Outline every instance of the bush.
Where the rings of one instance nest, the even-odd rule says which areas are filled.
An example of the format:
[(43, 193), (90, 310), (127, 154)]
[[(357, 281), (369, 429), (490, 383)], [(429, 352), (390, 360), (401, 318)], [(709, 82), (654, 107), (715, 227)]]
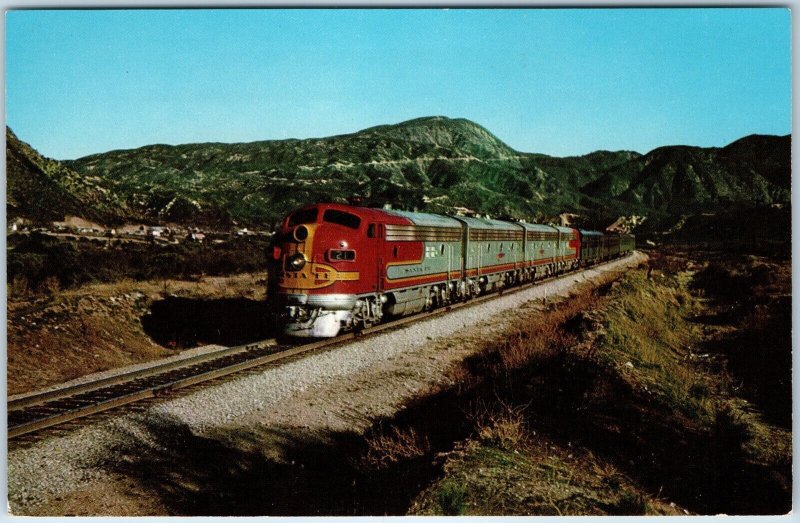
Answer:
[(441, 486), (437, 498), (441, 512), (445, 515), (460, 515), (464, 514), (466, 510), (467, 490), (463, 485), (454, 481), (446, 481)]
[(368, 468), (377, 469), (384, 469), (403, 461), (420, 457), (430, 450), (430, 444), (427, 438), (420, 438), (414, 429), (402, 430), (394, 426), (389, 434), (381, 432), (376, 433), (367, 438), (367, 452), (364, 462)]
[(48, 276), (39, 284), (38, 289), (40, 293), (48, 295), (52, 295), (56, 293), (60, 288), (59, 280), (53, 276)]
[(39, 283), (45, 268), (46, 257), (40, 254), (29, 252), (15, 252), (9, 253), (8, 258), (7, 273), (8, 281), (13, 281), (16, 279), (23, 279), (29, 282)]
[(611, 507), (610, 514), (615, 515), (645, 515), (647, 510), (647, 503), (643, 495), (627, 490), (623, 490), (620, 494), (615, 504)]
[(477, 427), (478, 437), (485, 443), (501, 449), (514, 450), (524, 443), (527, 439), (525, 427), (524, 412), (524, 407), (513, 407), (501, 403), (501, 411), (492, 413), (486, 413), (477, 420)]
[(225, 275), (266, 270), (268, 261), (266, 253), (267, 243), (264, 239), (243, 238), (230, 240), (222, 244), (192, 244), (170, 245), (113, 242), (98, 244), (94, 242), (70, 243), (39, 234), (33, 234), (29, 237), (10, 237), (7, 254), (8, 265), (7, 282), (11, 284), (16, 280), (16, 290), (21, 292), (24, 280), (28, 289), (34, 289), (38, 292), (53, 292), (57, 288), (67, 288), (95, 282), (111, 282), (123, 279), (144, 280), (156, 278), (178, 278), (187, 279), (197, 275)]
[(24, 276), (15, 276), (12, 281), (10, 285), (8, 290), (9, 296), (14, 297), (23, 297), (28, 295), (30, 291), (28, 279)]
[(712, 428), (712, 441), (715, 449), (722, 457), (722, 459), (734, 460), (743, 456), (743, 446), (752, 438), (747, 424), (742, 418), (741, 413), (736, 412), (733, 408), (727, 405), (717, 407)]

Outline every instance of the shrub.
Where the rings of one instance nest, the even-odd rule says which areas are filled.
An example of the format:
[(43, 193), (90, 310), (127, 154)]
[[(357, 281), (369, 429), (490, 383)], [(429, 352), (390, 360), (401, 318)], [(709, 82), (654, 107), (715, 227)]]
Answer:
[(440, 487), (437, 498), (440, 510), (445, 515), (460, 515), (464, 514), (466, 510), (467, 490), (462, 484), (449, 480), (444, 482)]
[(712, 440), (715, 450), (726, 459), (733, 460), (742, 455), (744, 445), (751, 439), (751, 435), (747, 423), (742, 419), (742, 415), (728, 405), (725, 405), (716, 407), (712, 431)]
[(27, 281), (35, 284), (40, 281), (45, 268), (46, 257), (40, 254), (29, 252), (17, 252), (15, 251), (8, 254), (7, 276), (9, 281), (19, 278), (23, 278)]
[(262, 239), (234, 239), (222, 244), (192, 244), (170, 245), (115, 242), (99, 244), (89, 241), (81, 243), (69, 243), (39, 234), (33, 234), (29, 237), (10, 237), (7, 254), (8, 282), (12, 283), (17, 278), (24, 278), (29, 288), (43, 293), (54, 288), (52, 279), (47, 285), (41, 286), (45, 279), (54, 277), (62, 289), (95, 282), (111, 282), (123, 279), (143, 280), (157, 278), (190, 278), (198, 274), (225, 275), (267, 269), (266, 242)]
[(9, 295), (13, 297), (22, 297), (27, 296), (30, 290), (28, 280), (25, 276), (15, 276), (12, 281), (9, 287)]
[(501, 402), (501, 410), (491, 413), (486, 413), (479, 417), (476, 423), (478, 436), (483, 442), (501, 449), (512, 450), (517, 448), (527, 440), (524, 416), (524, 406), (512, 407)]
[(707, 295), (718, 299), (729, 300), (735, 299), (748, 292), (748, 287), (746, 278), (734, 270), (727, 267), (723, 264), (718, 262), (712, 262), (704, 269), (695, 275), (692, 283), (692, 287), (699, 290), (703, 290)]
[(48, 276), (40, 283), (38, 287), (38, 291), (43, 294), (52, 295), (56, 293), (60, 288), (59, 280), (53, 276)]
[(609, 513), (615, 515), (645, 515), (647, 510), (647, 503), (643, 495), (627, 490), (623, 490), (620, 494), (615, 504), (610, 508)]
[(420, 457), (430, 450), (430, 444), (427, 438), (419, 437), (414, 429), (402, 430), (397, 427), (393, 427), (391, 433), (377, 432), (367, 438), (367, 451), (364, 461), (367, 467), (374, 469), (384, 469), (403, 461)]

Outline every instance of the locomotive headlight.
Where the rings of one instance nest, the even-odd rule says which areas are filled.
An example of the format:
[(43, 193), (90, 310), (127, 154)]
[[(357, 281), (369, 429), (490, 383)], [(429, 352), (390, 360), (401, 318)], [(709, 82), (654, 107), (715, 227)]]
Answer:
[(299, 242), (301, 242), (307, 239), (309, 234), (309, 231), (307, 227), (303, 225), (298, 225), (300, 226), (296, 227), (293, 233), (294, 238)]
[(298, 271), (302, 269), (306, 264), (306, 260), (302, 253), (296, 253), (288, 259), (288, 268), (291, 270)]

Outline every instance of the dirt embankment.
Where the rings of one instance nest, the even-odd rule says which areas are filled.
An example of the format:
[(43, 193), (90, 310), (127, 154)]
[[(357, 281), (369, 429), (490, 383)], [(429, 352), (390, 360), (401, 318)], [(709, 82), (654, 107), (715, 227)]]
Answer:
[[(220, 343), (230, 341), (220, 333), (241, 332), (254, 337), (261, 333), (250, 330), (225, 328), (220, 322), (230, 318), (240, 319), (260, 312), (265, 290), (264, 275), (255, 273), (224, 277), (205, 277), (192, 281), (171, 280), (143, 281), (124, 281), (107, 284), (93, 284), (70, 290), (56, 290), (52, 294), (10, 298), (8, 304), (7, 386), (9, 396), (65, 382), (88, 374), (174, 355), (180, 349), (206, 343)], [(214, 307), (225, 309), (216, 315)]]
[[(523, 325), (516, 336), (481, 353), (466, 372), (475, 385), (462, 402), (480, 405), (469, 435), (441, 458), (443, 474), (418, 496), (410, 509), (413, 514), (665, 514), (674, 513), (785, 514), (791, 509), (791, 467), (790, 316), (782, 299), (790, 287), (789, 263), (761, 258), (700, 255), (690, 259), (683, 253), (655, 255), (649, 270), (631, 273), (601, 296), (577, 308), (565, 307), (560, 320), (551, 316), (546, 326)], [(414, 431), (417, 440), (427, 436)]]

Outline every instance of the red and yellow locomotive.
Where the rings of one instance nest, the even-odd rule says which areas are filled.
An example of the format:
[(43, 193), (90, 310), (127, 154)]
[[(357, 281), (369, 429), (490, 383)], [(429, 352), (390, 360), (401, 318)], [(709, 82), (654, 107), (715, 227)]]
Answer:
[(386, 315), (401, 316), (462, 300), (496, 289), (576, 268), (581, 264), (581, 232), (576, 229), (471, 217), (453, 217), (433, 214), (366, 208), (327, 203), (300, 207), (286, 216), (274, 243), (274, 286), (272, 299), (282, 308), (285, 334), (300, 337), (333, 337), (343, 330), (366, 327), (380, 321)]

